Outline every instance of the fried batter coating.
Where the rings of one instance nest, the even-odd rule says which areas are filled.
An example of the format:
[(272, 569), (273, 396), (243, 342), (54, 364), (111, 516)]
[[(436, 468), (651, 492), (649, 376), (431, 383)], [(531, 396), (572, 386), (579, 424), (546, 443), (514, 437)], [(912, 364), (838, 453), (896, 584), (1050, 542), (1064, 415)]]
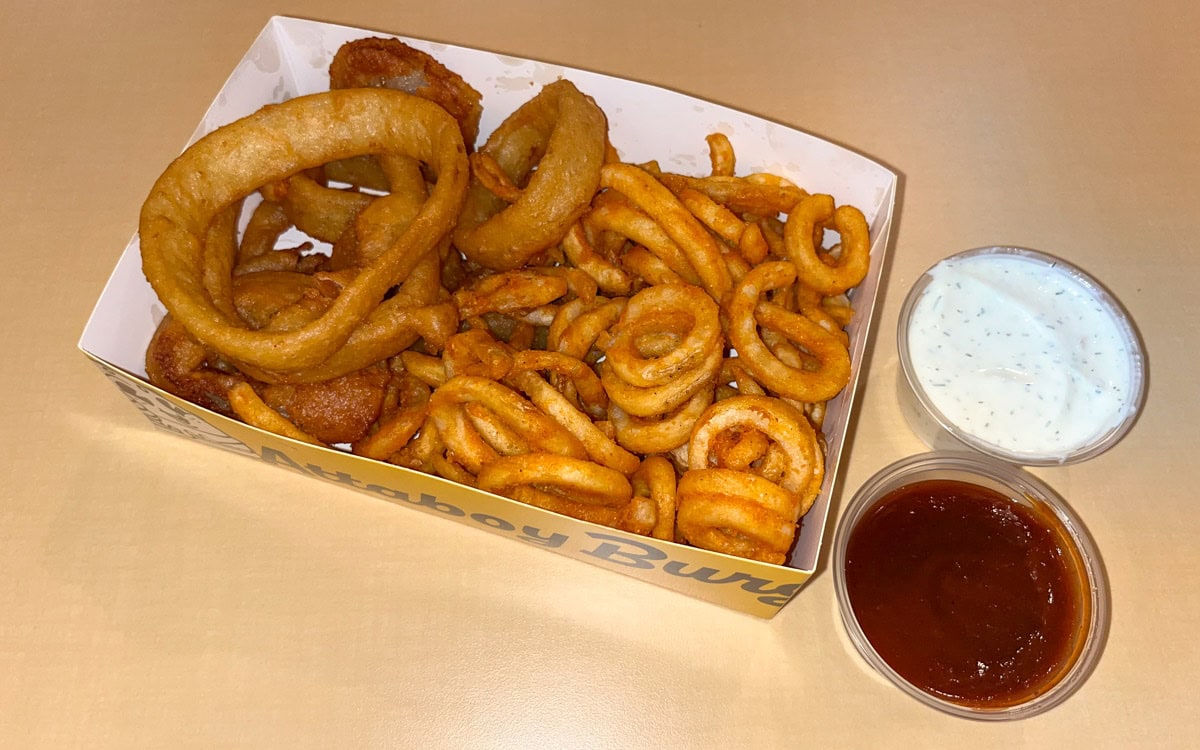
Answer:
[(329, 444), (350, 443), (362, 439), (380, 416), (385, 391), (390, 375), (384, 362), (320, 383), (298, 384), (274, 384), (263, 386), (262, 395), (264, 402), (287, 417), (304, 431), (321, 441)]
[(348, 42), (340, 48), (330, 64), (330, 88), (390, 88), (416, 95), (440, 105), (459, 122), (465, 144), (470, 151), (477, 139), (480, 118), (482, 113), (481, 94), (468, 84), (458, 75), (427, 54), (393, 38), (373, 37)]
[(228, 390), (246, 378), (214, 367), (210, 364), (213, 354), (193, 338), (174, 317), (167, 315), (159, 324), (147, 349), (146, 360), (147, 375), (152, 384), (184, 399), (227, 416), (234, 416), (228, 397)]

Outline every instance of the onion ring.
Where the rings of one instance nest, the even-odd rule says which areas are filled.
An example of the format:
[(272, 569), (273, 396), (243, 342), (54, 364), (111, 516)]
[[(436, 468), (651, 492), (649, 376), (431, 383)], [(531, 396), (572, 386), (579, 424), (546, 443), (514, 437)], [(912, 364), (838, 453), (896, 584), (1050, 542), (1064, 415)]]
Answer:
[[(164, 171), (144, 203), (139, 224), (143, 272), (162, 302), (197, 340), (236, 362), (282, 372), (314, 368), (340, 349), (393, 285), (405, 276), (450, 230), (459, 211), (469, 173), (466, 154), (456, 121), (434, 103), (388, 89), (352, 89), (312, 94), (265, 107), (198, 140)], [(439, 176), (430, 197), (416, 218), (395, 236), (387, 230), (359, 240), (385, 248), (319, 318), (291, 331), (253, 331), (219, 310), (204, 292), (198, 276), (208, 226), (221, 210), (263, 185), (329, 161), (370, 151), (406, 154), (426, 161)], [(391, 199), (385, 195), (371, 204), (378, 207)]]
[(517, 269), (539, 253), (557, 244), (587, 209), (599, 185), (601, 165), (605, 155), (607, 121), (600, 108), (566, 79), (548, 85), (501, 123), (479, 150), (495, 161), (513, 184), (522, 186), (520, 197), (510, 205), (479, 182), (472, 183), (454, 235), (454, 244), (469, 259), (485, 267), (500, 271)]
[(329, 65), (330, 89), (378, 87), (400, 90), (434, 102), (446, 110), (459, 123), (464, 142), (469, 149), (475, 142), (482, 113), (481, 94), (468, 84), (456, 73), (447, 68), (433, 57), (397, 39), (388, 37), (374, 37), (353, 40), (342, 45)]

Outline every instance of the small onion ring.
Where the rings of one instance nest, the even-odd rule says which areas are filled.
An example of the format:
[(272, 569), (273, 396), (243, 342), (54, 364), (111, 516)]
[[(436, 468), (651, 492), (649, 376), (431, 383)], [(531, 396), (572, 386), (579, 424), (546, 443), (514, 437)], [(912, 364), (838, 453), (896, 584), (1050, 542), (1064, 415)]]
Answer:
[(598, 187), (607, 134), (607, 121), (601, 109), (566, 79), (549, 84), (507, 118), (489, 137), (479, 151), (493, 158), (514, 185), (521, 185), (521, 195), (510, 205), (478, 181), (472, 182), (453, 241), (468, 259), (493, 270), (516, 270), (539, 253), (557, 244), (587, 209)]
[(465, 144), (470, 150), (476, 139), (482, 114), (481, 95), (458, 74), (448, 68), (431, 55), (392, 37), (366, 37), (347, 42), (338, 49), (329, 65), (330, 89), (380, 87), (400, 90), (434, 102), (451, 114), (459, 123)]

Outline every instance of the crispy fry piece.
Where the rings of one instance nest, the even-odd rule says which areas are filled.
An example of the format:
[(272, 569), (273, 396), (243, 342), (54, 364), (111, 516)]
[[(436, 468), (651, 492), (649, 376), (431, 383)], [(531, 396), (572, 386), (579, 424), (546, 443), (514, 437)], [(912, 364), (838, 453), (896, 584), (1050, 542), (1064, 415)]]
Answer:
[(735, 175), (736, 159), (734, 150), (729, 138), (725, 134), (717, 132), (709, 134), (706, 138), (710, 153), (711, 175), (716, 176), (730, 177)]
[(231, 408), (241, 420), (251, 425), (288, 438), (317, 445), (324, 445), (320, 441), (305, 432), (266, 404), (248, 383), (240, 382), (229, 389), (228, 395)]

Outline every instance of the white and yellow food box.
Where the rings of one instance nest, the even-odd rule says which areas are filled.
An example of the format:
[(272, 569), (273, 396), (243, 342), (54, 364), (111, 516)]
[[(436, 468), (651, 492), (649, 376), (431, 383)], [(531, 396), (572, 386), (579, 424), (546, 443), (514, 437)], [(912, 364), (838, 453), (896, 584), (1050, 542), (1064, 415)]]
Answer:
[[(463, 523), (463, 545), (478, 531), (493, 532), (759, 617), (771, 617), (798, 592), (815, 571), (825, 529), (889, 241), (898, 177), (881, 165), (847, 149), (780, 124), (668, 90), (564, 66), (400, 36), (403, 41), (436, 57), (484, 95), (480, 142), (508, 115), (550, 82), (567, 77), (601, 106), (609, 118), (611, 140), (623, 160), (634, 163), (656, 160), (665, 171), (703, 176), (709, 167), (706, 136), (716, 131), (728, 135), (736, 151), (738, 173), (769, 172), (784, 176), (811, 192), (828, 193), (863, 210), (871, 229), (871, 272), (852, 294), (856, 314), (848, 329), (854, 373), (846, 390), (829, 404), (823, 428), (827, 442), (827, 468), (822, 492), (802, 524), (788, 565), (770, 565), (631, 534), (572, 519), (404, 468), (282, 438), (197, 407), (147, 383), (144, 365), (145, 350), (165, 310), (142, 275), (138, 237), (131, 238), (88, 322), (78, 345), (152, 424), (162, 431), (237, 452), (289, 471), (299, 472), (403, 506)], [(328, 88), (328, 64), (342, 43), (381, 32), (276, 16), (269, 21), (211, 104), (191, 140), (268, 104)], [(570, 564), (564, 563), (561, 575), (570, 575)]]

